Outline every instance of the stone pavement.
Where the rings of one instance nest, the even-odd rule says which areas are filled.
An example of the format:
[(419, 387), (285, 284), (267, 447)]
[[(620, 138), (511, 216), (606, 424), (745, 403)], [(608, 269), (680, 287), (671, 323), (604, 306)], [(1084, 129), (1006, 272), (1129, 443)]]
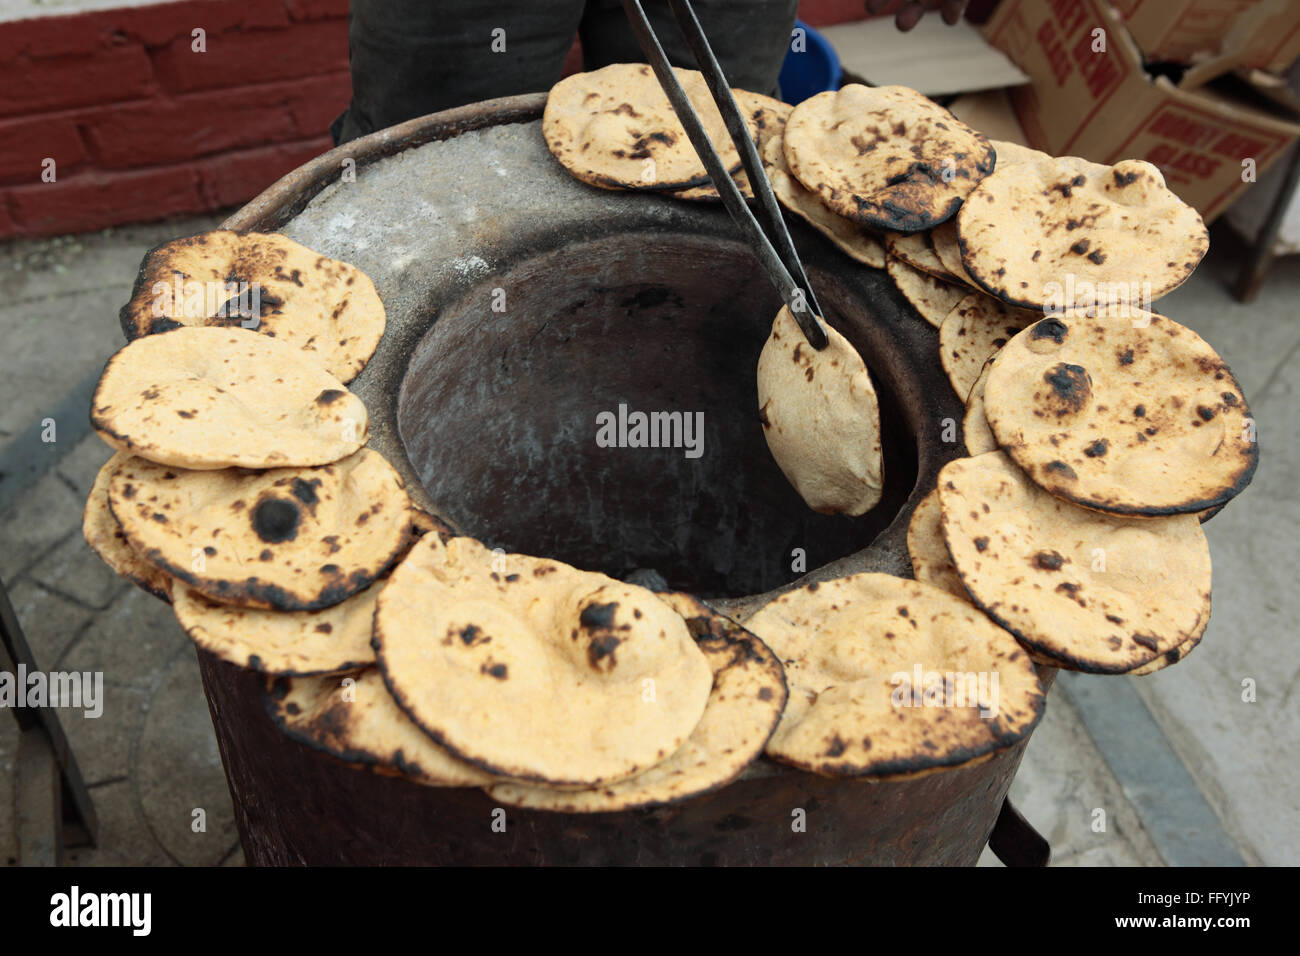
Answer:
[[(1237, 374), (1259, 422), (1263, 461), (1253, 486), (1207, 526), (1215, 565), (1215, 613), (1204, 642), (1184, 663), (1147, 678), (1062, 677), (1050, 695), (1046, 717), (1034, 735), (1011, 793), (1022, 812), (1052, 843), (1056, 865), (1161, 865), (1197, 862), (1287, 864), (1300, 863), (1300, 661), (1291, 649), (1289, 625), (1300, 616), (1300, 594), (1290, 581), (1300, 553), (1294, 529), (1300, 527), (1300, 418), (1293, 409), (1300, 380), (1300, 272), (1293, 261), (1281, 263), (1253, 306), (1234, 304), (1222, 286), (1235, 262), (1216, 233), (1214, 254), (1188, 284), (1161, 303), (1162, 310), (1196, 329), (1218, 348)], [(114, 577), (80, 540), (80, 516), (87, 490), (110, 451), (98, 438), (59, 420), (60, 447), (43, 449), (52, 464), (0, 512), (0, 573), (42, 669), (104, 671), (106, 704), (98, 720), (60, 712), (101, 817), (101, 844), (69, 853), (71, 864), (242, 865), (243, 859), (192, 648), (165, 605)], [(141, 253), (163, 239), (208, 227), (213, 220), (193, 220), (0, 248), (0, 330), (6, 343), (0, 380), (0, 447), (45, 417), (121, 344), (115, 310), (127, 297)], [(7, 791), (17, 734), (13, 721), (0, 714), (0, 780)], [(0, 799), (0, 861), (15, 858), (13, 823), (7, 792)], [(191, 826), (196, 808), (204, 811), (207, 829), (196, 834)], [(1243, 680), (1255, 681), (1255, 701), (1243, 701)]]

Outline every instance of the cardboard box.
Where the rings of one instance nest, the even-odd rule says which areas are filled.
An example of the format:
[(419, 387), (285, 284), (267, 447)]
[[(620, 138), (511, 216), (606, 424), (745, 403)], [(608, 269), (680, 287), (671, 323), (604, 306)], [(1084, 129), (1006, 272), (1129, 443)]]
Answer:
[(1004, 0), (985, 29), (988, 40), (1031, 77), (1031, 85), (1010, 90), (1011, 100), (1030, 145), (1055, 155), (1077, 155), (1107, 165), (1129, 157), (1147, 160), (1161, 169), (1171, 189), (1211, 221), (1251, 184), (1243, 178), (1244, 162), (1251, 159), (1256, 177), (1274, 162), (1300, 134), (1300, 124), (1206, 88), (1180, 89), (1163, 77), (1154, 80), (1144, 72), (1141, 55), (1116, 12), (1105, 0)]
[(1190, 63), (1203, 57), (1237, 53), (1236, 65), (1281, 73), (1300, 57), (1300, 5), (1291, 0), (1110, 0), (1121, 16), (1131, 36), (1148, 59)]

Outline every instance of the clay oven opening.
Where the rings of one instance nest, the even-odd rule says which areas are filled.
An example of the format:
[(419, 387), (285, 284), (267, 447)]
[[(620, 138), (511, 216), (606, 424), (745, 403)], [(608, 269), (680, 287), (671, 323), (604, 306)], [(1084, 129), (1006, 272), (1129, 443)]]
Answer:
[[(916, 481), (917, 448), (884, 375), (872, 368), (881, 406), (887, 485), (882, 503), (862, 518), (818, 515), (806, 507), (769, 456), (757, 411), (755, 362), (781, 302), (755, 260), (741, 244), (682, 234), (639, 233), (571, 244), (495, 273), (456, 302), (440, 306), (435, 321), (413, 352), (398, 398), (397, 419), (401, 440), (426, 489), (445, 515), (492, 547), (547, 556), (621, 578), (636, 569), (655, 569), (673, 586), (705, 596), (737, 596), (762, 592), (869, 545), (901, 508)], [(855, 301), (830, 275), (813, 271), (811, 277), (826, 313), (872, 364), (872, 349), (862, 336), (871, 304)], [(670, 447), (631, 447), (664, 436)], [(795, 549), (802, 549), (806, 568), (795, 569)]]

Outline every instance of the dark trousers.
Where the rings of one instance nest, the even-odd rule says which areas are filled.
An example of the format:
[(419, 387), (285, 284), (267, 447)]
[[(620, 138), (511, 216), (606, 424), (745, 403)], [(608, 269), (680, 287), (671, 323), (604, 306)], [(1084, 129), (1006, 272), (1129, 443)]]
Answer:
[[(337, 144), (418, 116), (472, 102), (507, 95), (548, 90), (558, 80), (575, 32), (581, 37), (585, 70), (593, 70), (612, 63), (645, 61), (618, 0), (352, 0), (348, 20), (353, 101), (330, 128)], [(731, 86), (773, 94), (795, 19), (797, 0), (694, 0), (693, 7)], [(671, 63), (696, 68), (665, 0), (642, 0)]]

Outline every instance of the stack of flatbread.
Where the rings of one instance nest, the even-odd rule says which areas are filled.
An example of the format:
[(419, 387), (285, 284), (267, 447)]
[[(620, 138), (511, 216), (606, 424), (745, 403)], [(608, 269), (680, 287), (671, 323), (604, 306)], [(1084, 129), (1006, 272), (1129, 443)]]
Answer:
[(1211, 565), (1201, 521), (1245, 488), (1257, 466), (1258, 448), (1245, 396), (1222, 359), (1195, 333), (1163, 316), (1147, 313), (1136, 325), (1128, 308), (1069, 312), (1037, 322), (1013, 336), (981, 374), (964, 421), (969, 457), (952, 462), (941, 471), (937, 488), (917, 507), (908, 533), (915, 577), (971, 601), (1018, 638), (1040, 663), (1096, 673), (1148, 673), (1180, 660), (1198, 643), (1209, 620)]
[(572, 813), (607, 812), (675, 803), (724, 786), (762, 753), (784, 709), (787, 694), (783, 668), (764, 642), (687, 594), (653, 591), (551, 560), (492, 551), (473, 538), (428, 533), (395, 570), (379, 595), (372, 628), (376, 664), (331, 677), (268, 677), (266, 701), (270, 715), (289, 737), (344, 761), (432, 786), (485, 788), (502, 805)]
[(89, 545), (117, 572), (173, 604), (178, 619), (197, 644), (234, 663), (270, 673), (327, 673), (373, 663), (369, 625), (381, 580), (422, 531), (401, 479), (381, 454), (367, 448), (368, 418), (364, 404), (343, 384), (363, 369), (384, 331), (384, 308), (369, 279), (352, 266), (320, 255), (282, 236), (216, 231), (168, 243), (145, 256), (131, 301), (120, 312), (129, 343), (108, 361), (92, 399), (91, 424), (116, 453), (100, 471), (87, 501), (83, 527)]

